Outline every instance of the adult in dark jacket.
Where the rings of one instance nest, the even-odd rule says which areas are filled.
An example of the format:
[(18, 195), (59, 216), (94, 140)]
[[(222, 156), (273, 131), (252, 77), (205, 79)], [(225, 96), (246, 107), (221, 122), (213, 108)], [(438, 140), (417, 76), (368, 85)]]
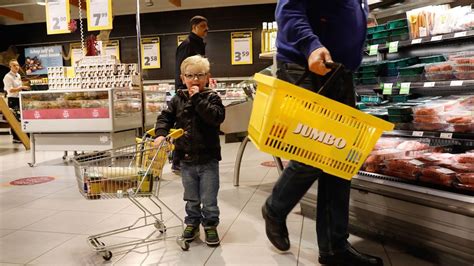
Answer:
[(188, 38), (181, 43), (178, 47), (176, 51), (175, 74), (175, 89), (176, 93), (179, 89), (186, 89), (185, 85), (182, 81), (180, 76), (181, 74), (180, 66), (184, 59), (191, 56), (196, 55), (205, 55), (205, 45), (204, 39), (207, 35), (208, 31), (208, 22), (206, 18), (202, 16), (194, 16), (190, 21), (191, 27), (191, 31), (188, 36)]
[[(368, 9), (367, 0), (341, 0), (333, 1), (311, 0), (279, 0), (276, 9), (276, 17), (279, 31), (277, 37), (277, 76), (281, 79), (295, 83), (307, 68), (311, 73), (300, 86), (317, 91), (327, 79), (330, 69), (326, 68), (325, 63), (335, 61), (345, 65), (348, 69), (325, 90), (325, 96), (350, 106), (355, 107), (355, 94), (352, 79), (352, 71), (356, 70), (361, 63), (365, 38)], [(383, 265), (383, 261), (379, 258), (358, 252), (348, 242), (348, 224), (350, 181), (324, 173), (322, 170), (291, 160), (275, 185), (273, 191), (262, 208), (262, 214), (265, 220), (267, 237), (276, 248), (285, 251), (291, 248), (286, 223), (287, 216), (316, 180), (318, 180), (317, 207), (317, 232), (319, 251), (319, 263), (326, 265)]]
[(158, 116), (155, 131), (157, 136), (156, 143), (160, 143), (172, 127), (184, 129), (184, 135), (175, 142), (175, 154), (180, 160), (181, 173), (184, 190), (184, 195), (186, 215), (185, 220), (186, 227), (182, 235), (185, 240), (192, 241), (199, 235), (199, 225), (203, 225), (205, 233), (205, 242), (210, 246), (217, 246), (220, 242), (216, 228), (219, 223), (220, 212), (217, 203), (217, 196), (219, 188), (219, 162), (221, 158), (221, 150), (219, 136), (219, 127), (225, 117), (225, 109), (219, 96), (213, 91), (205, 87), (209, 80), (209, 61), (199, 55), (195, 55), (184, 60), (181, 67), (182, 73), (181, 77), (187, 88), (179, 90), (177, 94), (173, 97), (165, 110)]

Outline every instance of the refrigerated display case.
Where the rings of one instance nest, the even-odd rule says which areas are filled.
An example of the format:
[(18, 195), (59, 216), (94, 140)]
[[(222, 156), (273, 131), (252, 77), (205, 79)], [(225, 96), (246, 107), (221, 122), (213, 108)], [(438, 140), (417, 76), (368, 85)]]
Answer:
[[(419, 255), (423, 253), (425, 258), (441, 265), (474, 265), (474, 193), (469, 185), (462, 183), (452, 172), (455, 165), (435, 166), (413, 166), (414, 171), (391, 171), (387, 155), (381, 168), (371, 168), (363, 170), (353, 177), (351, 187), (350, 222), (351, 232), (357, 232), (371, 235), (385, 241), (392, 241)], [(446, 57), (445, 65), (449, 64), (450, 55), (473, 50), (474, 31), (467, 31), (398, 42), (397, 50), (389, 49), (390, 43), (379, 45), (377, 56), (364, 56), (364, 62), (372, 62), (378, 69), (361, 71), (361, 76), (355, 79), (359, 85), (355, 88), (360, 96), (372, 96), (381, 100), (376, 102), (365, 102), (368, 112), (396, 123), (396, 130), (383, 134), (387, 137), (394, 137), (427, 143), (430, 147), (426, 152), (438, 152), (434, 147), (443, 147), (446, 153), (463, 154), (474, 149), (474, 133), (472, 127), (473, 111), (460, 111), (450, 118), (452, 105), (448, 103), (437, 118), (444, 121), (439, 123), (430, 120), (428, 124), (419, 125), (418, 120), (431, 119), (435, 117), (417, 117), (416, 113), (401, 113), (396, 117), (385, 110), (376, 112), (372, 105), (388, 104), (400, 107), (401, 103), (394, 103), (398, 100), (410, 105), (415, 101), (439, 101), (448, 100), (468, 98), (474, 94), (474, 79), (457, 79), (455, 62), (450, 73), (441, 81), (431, 79), (431, 75), (417, 74), (416, 78), (403, 72), (406, 68), (391, 68), (387, 66), (383, 69), (380, 65), (397, 62), (402, 58), (419, 59)], [(302, 213), (307, 216), (316, 217), (316, 183), (301, 201)], [(374, 74), (375, 84), (366, 85), (363, 81), (366, 74)], [(436, 180), (428, 179), (430, 171), (441, 171), (440, 179)], [(403, 153), (394, 159), (401, 160), (407, 153)], [(469, 123), (456, 124), (456, 118)], [(414, 109), (409, 107), (402, 110)]]
[(113, 148), (123, 145), (131, 144), (135, 141), (136, 129), (142, 126), (142, 116), (141, 91), (137, 89), (133, 90), (129, 88), (109, 88), (105, 89), (87, 89), (20, 92), (21, 124), (23, 131), (31, 134), (32, 158), (31, 166), (35, 164), (35, 154), (36, 150), (75, 151), (94, 151)]

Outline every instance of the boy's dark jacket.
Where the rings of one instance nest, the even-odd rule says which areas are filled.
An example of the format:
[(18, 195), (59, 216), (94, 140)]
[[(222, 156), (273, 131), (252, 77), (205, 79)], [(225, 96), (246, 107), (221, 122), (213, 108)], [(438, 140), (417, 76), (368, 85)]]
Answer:
[(219, 96), (215, 92), (207, 88), (205, 90), (190, 97), (189, 96), (187, 89), (180, 90), (171, 100), (168, 104), (168, 108), (159, 115), (155, 127), (155, 132), (157, 136), (166, 136), (171, 128), (182, 128), (185, 134), (175, 142), (175, 155), (179, 157), (182, 161), (197, 163), (205, 163), (212, 159), (221, 160), (221, 152), (219, 136), (219, 128), (225, 117), (225, 109)]

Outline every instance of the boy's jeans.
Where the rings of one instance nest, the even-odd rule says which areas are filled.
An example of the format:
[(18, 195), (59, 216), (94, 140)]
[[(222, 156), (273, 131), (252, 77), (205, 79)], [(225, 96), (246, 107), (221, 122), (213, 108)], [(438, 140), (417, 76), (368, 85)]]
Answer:
[(219, 164), (217, 160), (212, 160), (203, 164), (194, 164), (181, 161), (180, 163), (182, 180), (184, 188), (184, 199), (186, 202), (185, 210), (187, 215), (184, 222), (188, 225), (199, 225), (201, 222), (203, 226), (217, 226), (219, 222), (219, 216), (220, 212), (217, 203), (217, 198), (219, 187)]

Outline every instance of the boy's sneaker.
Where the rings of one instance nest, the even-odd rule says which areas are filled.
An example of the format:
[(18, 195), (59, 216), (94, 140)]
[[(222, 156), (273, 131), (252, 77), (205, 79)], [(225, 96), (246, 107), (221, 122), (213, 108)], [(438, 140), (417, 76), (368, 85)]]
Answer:
[(199, 236), (199, 225), (195, 226), (196, 225), (187, 225), (183, 232), (182, 236), (186, 242), (192, 242), (193, 240)]
[(220, 242), (220, 241), (217, 230), (215, 226), (211, 226), (213, 227), (206, 227), (204, 228), (205, 234), (205, 241), (208, 246), (212, 247), (219, 246)]

